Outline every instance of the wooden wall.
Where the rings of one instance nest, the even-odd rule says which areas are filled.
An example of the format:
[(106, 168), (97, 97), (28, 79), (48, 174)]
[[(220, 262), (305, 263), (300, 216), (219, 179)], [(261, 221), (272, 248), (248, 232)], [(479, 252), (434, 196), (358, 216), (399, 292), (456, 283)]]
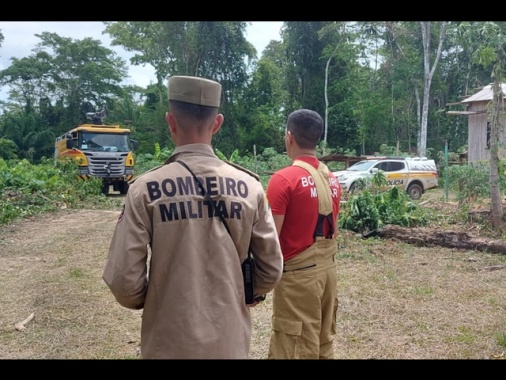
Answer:
[[(490, 158), (490, 149), (487, 148), (487, 124), (488, 116), (486, 111), (489, 101), (481, 101), (469, 103), (467, 110), (477, 112), (483, 112), (468, 116), (468, 162), (471, 163), (479, 161), (488, 161)], [(500, 159), (506, 159), (505, 138), (506, 119), (503, 114), (502, 121), (503, 128), (500, 129), (499, 136), (499, 155)]]

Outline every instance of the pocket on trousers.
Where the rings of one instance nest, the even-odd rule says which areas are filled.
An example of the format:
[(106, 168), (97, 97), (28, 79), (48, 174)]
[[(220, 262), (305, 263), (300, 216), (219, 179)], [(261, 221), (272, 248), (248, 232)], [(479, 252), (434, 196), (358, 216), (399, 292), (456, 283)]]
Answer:
[(302, 332), (303, 322), (299, 320), (293, 320), (285, 318), (273, 316), (272, 321), (272, 328), (274, 332), (273, 340), (271, 341), (270, 352), (270, 356), (275, 359), (297, 359), (299, 355), (298, 346)]
[(279, 317), (274, 316), (272, 321), (273, 325), (273, 330), (284, 333), (289, 335), (300, 336), (302, 332), (302, 328), (303, 322), (298, 320), (293, 320), (285, 318)]

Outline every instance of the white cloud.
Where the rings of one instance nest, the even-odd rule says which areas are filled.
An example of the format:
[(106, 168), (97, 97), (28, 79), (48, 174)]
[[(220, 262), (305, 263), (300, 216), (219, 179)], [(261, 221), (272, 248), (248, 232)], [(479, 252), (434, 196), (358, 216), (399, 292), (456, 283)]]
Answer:
[(283, 22), (273, 21), (268, 21), (264, 22), (251, 22), (247, 29), (246, 35), (246, 39), (252, 43), (257, 50), (258, 57), (260, 57), (263, 51), (268, 44), (272, 40), (281, 40), (280, 31)]

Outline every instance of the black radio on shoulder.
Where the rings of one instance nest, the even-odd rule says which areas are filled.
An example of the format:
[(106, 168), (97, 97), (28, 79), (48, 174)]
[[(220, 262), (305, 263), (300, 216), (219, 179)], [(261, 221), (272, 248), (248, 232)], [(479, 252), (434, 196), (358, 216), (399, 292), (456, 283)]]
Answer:
[(246, 304), (251, 304), (255, 302), (254, 291), (255, 284), (254, 278), (255, 280), (254, 271), (254, 264), (255, 266), (254, 260), (250, 253), (248, 253), (248, 257), (243, 261), (242, 265), (243, 277), (244, 281), (245, 301)]

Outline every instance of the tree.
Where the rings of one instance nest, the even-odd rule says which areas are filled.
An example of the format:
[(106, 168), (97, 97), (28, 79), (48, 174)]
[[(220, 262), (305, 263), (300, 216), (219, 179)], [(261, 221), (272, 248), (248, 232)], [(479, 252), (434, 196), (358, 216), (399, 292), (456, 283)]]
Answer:
[(73, 125), (83, 121), (86, 112), (102, 109), (113, 97), (122, 96), (122, 89), (120, 84), (127, 71), (125, 63), (115, 52), (102, 46), (101, 41), (86, 38), (82, 40), (61, 37), (54, 33), (45, 32), (36, 35), (42, 41), (33, 49), (34, 53), (28, 57), (20, 59), (13, 59), (11, 66), (0, 72), (0, 84), (7, 84), (10, 88), (8, 99), (21, 105), (28, 110), (34, 107), (38, 107), (40, 101), (43, 97), (48, 99), (54, 104), (60, 104), (65, 107), (66, 115), (64, 125)]
[(268, 46), (266, 50), (270, 53), (265, 55), (257, 63), (253, 72), (251, 82), (237, 103), (236, 112), (239, 125), (240, 136), (237, 145), (242, 152), (252, 152), (254, 145), (260, 153), (266, 148), (273, 147), (279, 152), (284, 150), (283, 136), (285, 131), (285, 121), (283, 110), (283, 103), (287, 96), (283, 88), (283, 67), (271, 59), (273, 50), (282, 47), (278, 42)]
[(15, 145), (17, 152), (17, 157), (21, 159), (26, 159), (33, 163), (38, 161), (43, 157), (52, 157), (54, 150), (54, 146), (55, 136), (50, 130), (44, 127), (40, 120), (40, 115), (34, 111), (26, 112), (19, 110), (17, 111), (9, 111), (4, 114), (0, 123), (0, 131), (3, 138), (4, 149), (8, 149), (4, 153), (9, 154), (10, 149)]
[(432, 67), (430, 65), (430, 56), (431, 54), (430, 45), (432, 37), (431, 32), (432, 23), (429, 21), (420, 22), (422, 34), (424, 70), (423, 83), (423, 96), (421, 120), (419, 137), (418, 152), (418, 156), (426, 156), (427, 138), (427, 125), (430, 97), (429, 99), (432, 79), (440, 57), (442, 48), (446, 34), (446, 22), (441, 22), (439, 30), (439, 39), (436, 53)]
[(54, 52), (49, 61), (51, 67), (50, 71), (53, 93), (56, 99), (61, 100), (66, 107), (67, 113), (67, 121), (69, 125), (77, 124), (83, 120), (86, 112), (97, 111), (105, 107), (112, 98), (122, 95), (121, 81), (127, 75), (126, 63), (114, 51), (102, 46), (101, 41), (88, 38), (77, 40), (61, 37), (54, 33), (44, 32), (38, 36), (41, 40), (37, 48), (42, 50), (47, 49)]
[[(337, 42), (334, 49), (327, 60), (325, 68), (325, 86), (324, 90), (325, 104), (324, 130), (324, 136), (323, 140), (326, 146), (327, 141), (328, 125), (328, 111), (329, 107), (328, 92), (328, 83), (329, 71), (329, 67), (331, 60), (339, 47), (339, 43), (338, 45)], [(336, 22), (336, 29), (338, 28), (338, 24)], [(343, 25), (343, 28), (345, 28), (345, 25)]]
[(504, 47), (500, 47), (502, 58), (497, 59), (494, 65), (493, 74), (494, 81), (493, 86), (493, 99), (491, 109), (489, 113), (491, 121), (490, 164), (490, 192), (492, 208), (492, 223), (495, 228), (504, 229), (503, 219), (502, 221), (503, 213), (501, 191), (499, 183), (499, 151), (498, 147), (499, 141), (499, 130), (502, 124), (500, 119), (504, 120), (504, 114), (505, 110), (504, 103), (504, 96), (502, 88), (502, 79), (505, 77), (502, 75), (505, 57)]
[(285, 22), (284, 27), (281, 33), (285, 43), (287, 59), (286, 74), (286, 89), (290, 96), (288, 100), (287, 108), (293, 110), (301, 107), (311, 109), (322, 115), (324, 114), (324, 103), (322, 97), (324, 87), (325, 69), (325, 65), (322, 59), (322, 55), (325, 43), (319, 38), (318, 33), (324, 25), (323, 21), (313, 22), (291, 21), (293, 22)]
[(0, 138), (0, 158), (3, 158), (4, 160), (17, 159), (19, 158), (17, 154), (18, 148), (15, 143), (11, 140), (10, 139)]
[(31, 112), (31, 110), (38, 107), (41, 97), (51, 95), (51, 57), (45, 52), (38, 52), (28, 57), (19, 59), (12, 58), (12, 65), (0, 72), (0, 85), (8, 85), (10, 89), (9, 92), (9, 99), (11, 103), (14, 103), (21, 107), (27, 112)]
[[(390, 90), (391, 108), (391, 130), (395, 131), (397, 142), (403, 141), (407, 145), (406, 150), (412, 151), (412, 139), (416, 138), (417, 144), (417, 154), (427, 156), (427, 144), (429, 133), (427, 126), (431, 125), (431, 129), (435, 129), (429, 122), (430, 117), (435, 117), (434, 113), (429, 106), (440, 104), (441, 94), (443, 90), (439, 74), (436, 70), (438, 61), (442, 55), (446, 33), (446, 22), (385, 22), (382, 27), (376, 30), (384, 30), (382, 36), (385, 43), (382, 52), (385, 59), (379, 70)], [(439, 85), (438, 90), (440, 91), (437, 96), (431, 97), (431, 87), (435, 81)], [(437, 49), (432, 48), (438, 35)], [(431, 68), (431, 61), (434, 56), (433, 63)], [(443, 103), (439, 110), (445, 107)], [(448, 54), (449, 48), (444, 54)]]
[(504, 127), (504, 123), (505, 119), (504, 96), (502, 88), (502, 83), (504, 79), (504, 68), (506, 64), (506, 35), (504, 31), (506, 27), (504, 23), (485, 22), (474, 25), (467, 23), (462, 23), (461, 28), (465, 29), (467, 37), (472, 40), (479, 36), (480, 43), (475, 53), (475, 61), (486, 67), (491, 68), (491, 77), (493, 80), (493, 98), (488, 111), (488, 119), (491, 126), (489, 171), (490, 169), (490, 191), (492, 210), (492, 224), (496, 229), (504, 230), (502, 198), (499, 182), (499, 129)]
[(255, 56), (255, 50), (252, 44), (247, 41), (244, 35), (247, 23), (231, 21), (224, 22), (212, 21), (171, 21), (169, 22), (107, 22), (105, 32), (111, 35), (113, 45), (122, 45), (126, 50), (138, 53), (131, 58), (132, 64), (150, 64), (154, 67), (158, 83), (160, 107), (165, 108), (163, 94), (166, 90), (163, 83), (169, 75), (196, 75), (219, 81), (222, 85), (223, 100), (222, 105), (222, 112), (227, 115), (223, 127), (215, 137), (215, 145), (228, 155), (234, 150), (239, 137), (235, 110), (237, 106), (235, 96), (241, 93), (248, 83), (248, 65)]

